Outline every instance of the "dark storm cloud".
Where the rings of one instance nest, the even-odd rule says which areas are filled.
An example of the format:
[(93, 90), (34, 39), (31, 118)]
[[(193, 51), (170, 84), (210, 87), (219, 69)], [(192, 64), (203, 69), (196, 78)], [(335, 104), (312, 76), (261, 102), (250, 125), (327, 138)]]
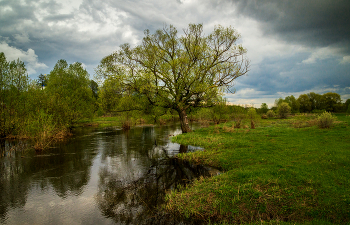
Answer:
[(267, 0), (263, 1), (257, 0), (233, 0), (234, 5), (237, 7), (236, 12), (255, 19), (261, 23), (262, 31), (267, 35), (273, 35), (278, 34), (285, 40), (292, 42), (302, 43), (308, 46), (320, 46), (339, 45), (344, 46), (344, 51), (349, 53), (350, 33), (350, 0), (319, 0), (315, 1), (295, 0)]
[(251, 60), (251, 69), (247, 76), (241, 77), (236, 81), (237, 98), (278, 98), (281, 93), (296, 93), (312, 90), (322, 90), (323, 87), (332, 88), (336, 86), (350, 91), (350, 73), (350, 40), (349, 33), (350, 25), (350, 0), (320, 0), (316, 1), (286, 0), (224, 0), (220, 1), (208, 0), (174, 0), (170, 1), (150, 0), (131, 0), (127, 1), (117, 0), (74, 0), (0, 0), (0, 47), (16, 54), (27, 57), (32, 63), (32, 78), (36, 78), (39, 73), (49, 73), (58, 59), (66, 59), (69, 64), (78, 61), (86, 65), (91, 76), (94, 74), (94, 69), (102, 58), (116, 50), (123, 43), (137, 44), (141, 42), (145, 29), (149, 29), (152, 33), (170, 24), (177, 26), (180, 36), (189, 23), (204, 23), (204, 34), (209, 34), (215, 25), (234, 26), (241, 35), (240, 44), (248, 49), (248, 56)]

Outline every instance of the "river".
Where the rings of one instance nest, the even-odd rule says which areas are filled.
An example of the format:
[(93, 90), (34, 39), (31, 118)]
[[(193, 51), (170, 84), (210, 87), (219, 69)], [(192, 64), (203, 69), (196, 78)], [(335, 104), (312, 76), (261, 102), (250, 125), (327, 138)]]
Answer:
[[(151, 126), (135, 127), (126, 132), (116, 128), (102, 128), (88, 127), (75, 129), (73, 137), (63, 142), (57, 143), (47, 150), (41, 153), (37, 153), (33, 150), (24, 150), (27, 142), (1, 142), (0, 156), (0, 224), (128, 224), (174, 224), (183, 223), (172, 216), (165, 213), (159, 207), (164, 201), (165, 192), (181, 185), (185, 185), (193, 179), (202, 176), (209, 176), (219, 171), (199, 165), (191, 165), (172, 157), (180, 152), (197, 151), (202, 149), (191, 146), (182, 146), (170, 142), (170, 137), (181, 132), (178, 123), (165, 126), (155, 127)], [(193, 125), (192, 129), (196, 129), (198, 125)]]

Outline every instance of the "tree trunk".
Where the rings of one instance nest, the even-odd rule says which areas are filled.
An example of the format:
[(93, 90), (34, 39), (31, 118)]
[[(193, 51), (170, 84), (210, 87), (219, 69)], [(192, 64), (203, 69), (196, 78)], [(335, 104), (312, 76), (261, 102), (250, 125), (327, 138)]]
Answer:
[(190, 127), (189, 126), (186, 110), (184, 109), (179, 109), (178, 111), (181, 125), (182, 133), (187, 133), (192, 131)]

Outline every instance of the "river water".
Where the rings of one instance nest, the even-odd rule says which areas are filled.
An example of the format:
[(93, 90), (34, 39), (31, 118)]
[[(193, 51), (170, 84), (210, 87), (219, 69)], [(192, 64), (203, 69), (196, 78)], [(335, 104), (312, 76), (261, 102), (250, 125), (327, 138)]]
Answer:
[[(0, 224), (124, 224), (177, 224), (181, 222), (158, 208), (164, 201), (164, 196), (167, 191), (186, 184), (191, 180), (200, 176), (209, 176), (218, 172), (207, 167), (191, 165), (172, 157), (180, 152), (197, 151), (202, 149), (191, 146), (182, 146), (170, 142), (170, 137), (181, 132), (178, 123), (166, 126), (156, 127), (150, 126), (136, 127), (127, 132), (114, 128), (105, 129), (89, 127), (74, 129), (74, 136), (68, 140), (56, 144), (51, 148), (39, 154), (32, 150), (19, 150), (25, 148), (26, 142), (1, 142), (0, 154)], [(197, 127), (193, 125), (193, 130)]]

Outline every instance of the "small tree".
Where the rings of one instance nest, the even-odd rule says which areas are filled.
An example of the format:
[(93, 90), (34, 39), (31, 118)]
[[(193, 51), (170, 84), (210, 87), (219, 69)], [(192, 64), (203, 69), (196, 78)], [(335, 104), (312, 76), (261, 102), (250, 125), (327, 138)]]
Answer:
[(258, 117), (257, 113), (255, 109), (256, 108), (250, 108), (247, 113), (247, 117), (251, 120), (251, 129), (255, 129), (255, 123)]
[(278, 106), (277, 111), (278, 115), (282, 118), (286, 118), (289, 113), (291, 112), (291, 108), (288, 103), (284, 102), (283, 102)]
[(235, 125), (234, 127), (236, 128), (240, 128), (242, 124), (244, 119), (246, 118), (247, 114), (247, 113), (246, 109), (240, 106), (237, 106), (233, 108), (233, 118)]
[(45, 90), (50, 100), (49, 106), (49, 113), (52, 114), (55, 121), (59, 126), (70, 127), (75, 122), (85, 117), (91, 117), (94, 110), (94, 100), (92, 91), (89, 86), (90, 81), (88, 72), (84, 69), (81, 63), (77, 62), (69, 65), (65, 60), (61, 59), (56, 64), (50, 73), (47, 78), (47, 87)]
[(261, 108), (260, 106), (261, 112), (262, 114), (266, 114), (269, 109), (268, 110), (268, 105), (266, 103), (262, 103)]

